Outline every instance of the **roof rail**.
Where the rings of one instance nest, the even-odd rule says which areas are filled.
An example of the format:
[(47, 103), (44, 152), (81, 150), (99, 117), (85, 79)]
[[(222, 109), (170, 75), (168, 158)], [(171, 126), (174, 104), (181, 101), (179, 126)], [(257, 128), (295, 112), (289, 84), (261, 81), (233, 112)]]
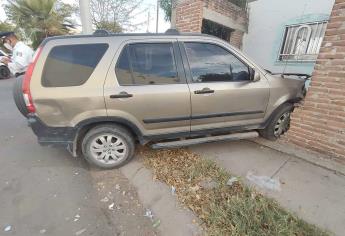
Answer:
[(171, 29), (166, 30), (165, 34), (170, 35), (179, 35), (180, 33), (177, 29), (173, 28), (169, 28)]
[(110, 32), (106, 30), (102, 29), (100, 29), (96, 30), (93, 34), (93, 35), (98, 36), (106, 36), (110, 35)]

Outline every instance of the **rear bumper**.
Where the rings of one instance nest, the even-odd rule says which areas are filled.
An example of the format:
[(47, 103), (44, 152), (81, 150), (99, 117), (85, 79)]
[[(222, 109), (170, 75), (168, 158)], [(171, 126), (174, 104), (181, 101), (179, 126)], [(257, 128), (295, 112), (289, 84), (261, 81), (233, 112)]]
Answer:
[(34, 133), (37, 137), (40, 144), (46, 146), (63, 146), (69, 148), (73, 148), (73, 143), (75, 138), (76, 132), (75, 128), (69, 127), (50, 127), (48, 126), (36, 116), (33, 114), (28, 114), (27, 121), (28, 119), (28, 126), (31, 127)]

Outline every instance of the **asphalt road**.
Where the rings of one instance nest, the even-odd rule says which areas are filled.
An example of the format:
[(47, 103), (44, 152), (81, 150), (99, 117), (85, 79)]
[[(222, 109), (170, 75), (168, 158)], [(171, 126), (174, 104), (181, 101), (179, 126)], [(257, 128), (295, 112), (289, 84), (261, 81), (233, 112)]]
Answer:
[[(18, 111), (13, 101), (12, 92), (13, 79), (8, 80), (0, 80), (0, 207), (0, 235), (95, 235), (99, 236), (106, 235), (128, 235), (143, 232), (147, 235), (152, 235), (150, 222), (143, 217), (139, 202), (135, 197), (135, 189), (131, 199), (137, 203), (130, 216), (127, 211), (130, 207), (118, 213), (109, 213), (107, 202), (100, 201), (99, 185), (103, 185), (102, 180), (99, 176), (107, 177), (106, 172), (96, 171), (98, 178), (96, 183), (88, 164), (81, 158), (73, 158), (66, 150), (47, 147), (41, 147), (37, 142), (35, 136), (27, 125), (25, 118)], [(122, 178), (112, 170), (111, 184), (115, 183), (117, 178)], [(126, 206), (127, 200), (118, 198), (116, 204)], [(121, 180), (122, 187), (130, 188), (128, 181)], [(113, 194), (103, 187), (102, 193)], [(130, 222), (127, 217), (133, 217)], [(6, 227), (11, 230), (5, 231)], [(109, 184), (109, 179), (105, 182)]]

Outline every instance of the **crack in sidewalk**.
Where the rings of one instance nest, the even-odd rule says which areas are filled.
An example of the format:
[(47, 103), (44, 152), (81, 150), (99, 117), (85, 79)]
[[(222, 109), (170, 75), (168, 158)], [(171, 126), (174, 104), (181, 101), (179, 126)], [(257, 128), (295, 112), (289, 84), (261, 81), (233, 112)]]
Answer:
[(291, 156), (285, 160), (282, 164), (271, 176), (272, 179), (275, 177), (286, 164), (291, 158), (294, 158)]

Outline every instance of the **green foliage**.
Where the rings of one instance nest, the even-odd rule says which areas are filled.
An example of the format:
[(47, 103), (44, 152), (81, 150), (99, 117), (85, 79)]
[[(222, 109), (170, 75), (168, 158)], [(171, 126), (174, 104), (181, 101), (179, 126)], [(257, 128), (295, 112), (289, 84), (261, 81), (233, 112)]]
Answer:
[(13, 31), (15, 27), (11, 24), (5, 21), (6, 22), (0, 22), (0, 32)]
[(15, 24), (19, 28), (23, 30), (24, 36), (32, 41), (32, 45), (36, 48), (41, 42), (45, 37), (67, 34), (69, 29), (65, 25), (73, 25), (68, 19), (72, 14), (75, 10), (71, 5), (62, 3), (60, 0), (9, 0), (7, 5), (5, 7), (5, 11), (9, 20)]
[(116, 22), (103, 21), (99, 22), (95, 24), (97, 29), (101, 29), (116, 33), (122, 32), (122, 28), (121, 27), (117, 22)]
[(162, 8), (165, 14), (165, 20), (167, 21), (171, 21), (172, 7), (172, 0), (160, 0), (160, 8)]

